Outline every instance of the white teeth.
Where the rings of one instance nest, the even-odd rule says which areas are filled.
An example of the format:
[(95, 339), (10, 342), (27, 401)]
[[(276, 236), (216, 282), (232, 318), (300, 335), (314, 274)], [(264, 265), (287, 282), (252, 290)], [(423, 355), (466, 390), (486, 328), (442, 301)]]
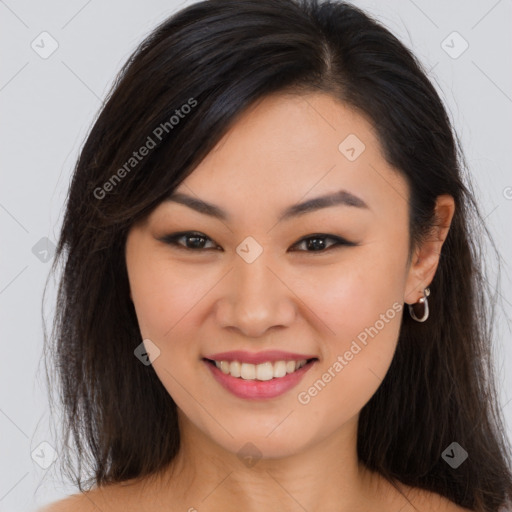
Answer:
[(286, 362), (284, 361), (276, 361), (274, 364), (274, 376), (275, 378), (279, 378), (284, 376), (287, 374), (286, 369)]
[(241, 363), (241, 378), (243, 379), (250, 380), (254, 380), (256, 376), (256, 369), (255, 365), (245, 363)]
[(256, 365), (248, 363), (241, 363), (237, 361), (227, 362), (229, 361), (215, 361), (215, 365), (225, 374), (230, 374), (231, 376), (241, 378), (245, 380), (257, 380), (264, 381), (282, 377), (297, 370), (305, 365), (307, 361), (305, 359), (298, 361), (286, 361), (282, 360), (273, 362), (267, 362)]
[(234, 377), (241, 377), (241, 365), (238, 361), (234, 361), (229, 364), (229, 370), (230, 374)]

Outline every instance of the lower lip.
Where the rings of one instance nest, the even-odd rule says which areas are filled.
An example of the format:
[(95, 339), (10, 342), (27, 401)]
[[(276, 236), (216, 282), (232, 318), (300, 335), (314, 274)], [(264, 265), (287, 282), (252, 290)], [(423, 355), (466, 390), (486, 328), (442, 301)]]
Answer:
[(236, 396), (241, 398), (250, 399), (270, 399), (281, 395), (293, 388), (299, 383), (305, 374), (313, 365), (317, 360), (315, 359), (292, 373), (280, 378), (275, 378), (266, 381), (252, 380), (246, 380), (241, 378), (237, 378), (222, 372), (216, 365), (204, 360), (204, 362), (212, 373), (215, 379), (226, 389)]

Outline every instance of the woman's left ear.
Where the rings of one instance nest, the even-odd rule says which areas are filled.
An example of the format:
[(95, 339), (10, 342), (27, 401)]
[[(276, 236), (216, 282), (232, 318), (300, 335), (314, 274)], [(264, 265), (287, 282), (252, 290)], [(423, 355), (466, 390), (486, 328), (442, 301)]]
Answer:
[(445, 194), (437, 197), (435, 210), (435, 214), (437, 221), (428, 238), (420, 247), (416, 248), (412, 258), (405, 289), (406, 293), (404, 297), (404, 302), (410, 304), (416, 303), (423, 295), (423, 290), (431, 284), (438, 266), (442, 246), (448, 234), (455, 210), (455, 201), (451, 195)]

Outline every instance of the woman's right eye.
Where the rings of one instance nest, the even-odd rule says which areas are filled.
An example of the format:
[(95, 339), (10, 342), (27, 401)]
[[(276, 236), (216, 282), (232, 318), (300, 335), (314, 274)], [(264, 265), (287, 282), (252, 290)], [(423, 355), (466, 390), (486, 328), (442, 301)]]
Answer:
[[(201, 250), (206, 250), (204, 243), (205, 240), (209, 240), (213, 242), (210, 238), (203, 234), (198, 232), (182, 232), (163, 236), (160, 240), (167, 244), (172, 245), (180, 249), (197, 252)], [(191, 242), (191, 247), (188, 246), (187, 242), (189, 239)], [(185, 243), (180, 243), (179, 240), (185, 240)], [(213, 247), (214, 250), (217, 246)]]

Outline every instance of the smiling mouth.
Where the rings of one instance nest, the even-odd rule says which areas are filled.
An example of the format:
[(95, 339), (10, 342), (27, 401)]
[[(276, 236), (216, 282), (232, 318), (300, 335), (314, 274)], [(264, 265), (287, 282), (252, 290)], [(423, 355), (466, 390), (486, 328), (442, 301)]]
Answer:
[(286, 360), (269, 361), (259, 364), (244, 363), (237, 361), (217, 361), (205, 358), (203, 360), (216, 367), (225, 374), (237, 378), (245, 380), (250, 380), (265, 381), (283, 378), (318, 360), (318, 358), (315, 358), (285, 361)]

